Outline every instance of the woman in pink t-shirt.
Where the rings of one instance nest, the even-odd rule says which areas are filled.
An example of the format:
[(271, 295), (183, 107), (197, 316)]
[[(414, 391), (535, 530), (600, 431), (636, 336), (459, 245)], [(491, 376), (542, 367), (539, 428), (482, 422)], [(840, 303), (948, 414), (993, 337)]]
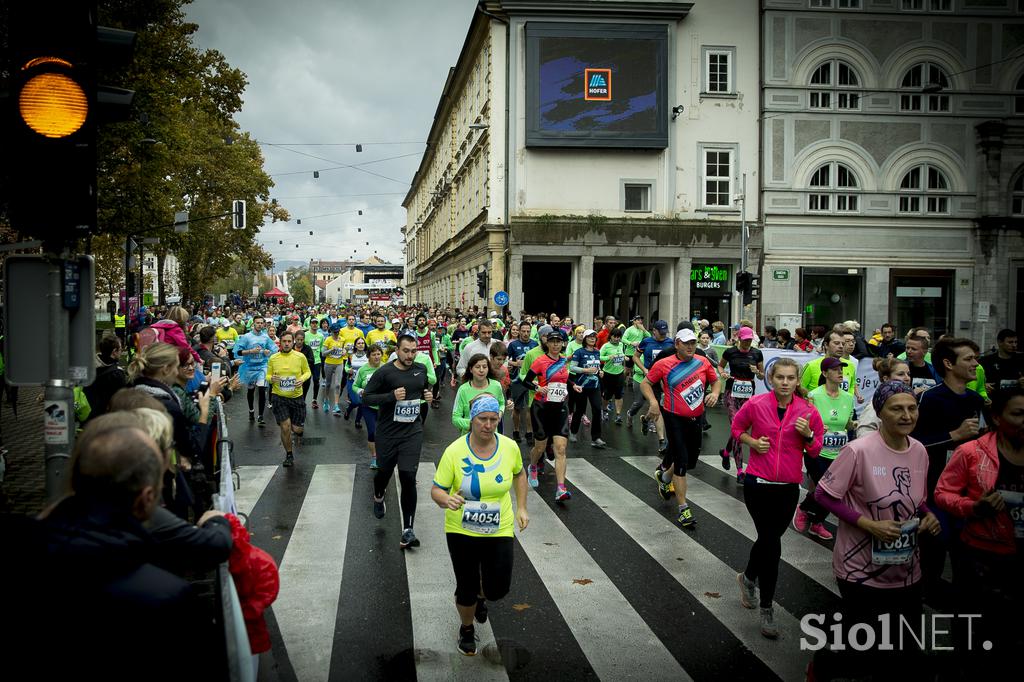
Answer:
[[(910, 679), (918, 662), (914, 652), (898, 646), (893, 651), (881, 652), (877, 648), (882, 639), (878, 618), (886, 613), (890, 619), (890, 632), (899, 632), (901, 615), (915, 632), (919, 628), (922, 609), (921, 576), (917, 538), (922, 531), (935, 535), (941, 530), (938, 521), (926, 506), (928, 458), (924, 445), (909, 436), (917, 423), (917, 403), (912, 389), (900, 380), (881, 383), (871, 401), (880, 421), (878, 431), (846, 444), (822, 478), (815, 491), (815, 500), (840, 519), (832, 563), (842, 601), (842, 627), (846, 651), (816, 655), (814, 666), (815, 679), (831, 679), (833, 671), (849, 677), (853, 670), (884, 670), (889, 679)], [(849, 646), (851, 626), (862, 624), (875, 630), (874, 646), (860, 653)], [(904, 646), (911, 646), (912, 639), (903, 637)], [(830, 620), (821, 627), (831, 627)]]

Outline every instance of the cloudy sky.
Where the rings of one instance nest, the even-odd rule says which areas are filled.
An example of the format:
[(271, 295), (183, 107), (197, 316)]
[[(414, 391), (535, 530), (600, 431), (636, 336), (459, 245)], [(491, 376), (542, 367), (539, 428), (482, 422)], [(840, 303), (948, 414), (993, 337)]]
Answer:
[[(340, 259), (376, 255), (392, 262), (402, 263), (399, 227), (406, 222), (401, 204), (421, 156), (448, 69), (456, 64), (477, 0), (195, 0), (187, 9), (189, 19), (200, 26), (195, 39), (199, 47), (216, 49), (249, 77), (242, 110), (237, 118), (242, 128), (264, 144), (265, 169), (276, 182), (271, 194), (293, 215), (291, 223), (266, 225), (259, 238), (276, 260)], [(356, 168), (325, 169), (360, 163)], [(362, 152), (357, 154), (354, 144), (362, 143)]]

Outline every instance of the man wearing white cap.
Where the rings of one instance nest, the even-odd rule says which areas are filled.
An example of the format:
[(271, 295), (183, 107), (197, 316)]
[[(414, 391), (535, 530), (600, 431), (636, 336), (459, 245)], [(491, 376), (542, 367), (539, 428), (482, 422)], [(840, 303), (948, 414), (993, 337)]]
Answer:
[[(676, 352), (673, 356), (656, 361), (640, 384), (641, 391), (648, 402), (648, 421), (663, 418), (668, 444), (662, 463), (654, 473), (662, 499), (669, 499), (669, 483), (674, 484), (678, 510), (678, 521), (684, 528), (694, 526), (695, 520), (686, 500), (686, 471), (696, 466), (703, 437), (701, 421), (705, 406), (712, 407), (718, 402), (721, 386), (717, 373), (707, 357), (695, 355), (697, 338), (693, 330), (686, 328), (677, 332), (674, 342)], [(653, 387), (660, 384), (662, 391), (660, 407)]]

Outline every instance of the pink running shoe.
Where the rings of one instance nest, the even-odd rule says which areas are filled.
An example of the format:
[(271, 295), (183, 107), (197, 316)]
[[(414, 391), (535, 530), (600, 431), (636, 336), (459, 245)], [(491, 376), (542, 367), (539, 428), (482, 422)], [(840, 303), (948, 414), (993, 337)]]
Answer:
[(792, 524), (794, 528), (797, 532), (803, 533), (807, 531), (810, 524), (808, 514), (798, 507), (794, 516)]
[(823, 523), (816, 523), (811, 525), (809, 530), (810, 534), (814, 535), (824, 540), (831, 540), (835, 536), (825, 527)]

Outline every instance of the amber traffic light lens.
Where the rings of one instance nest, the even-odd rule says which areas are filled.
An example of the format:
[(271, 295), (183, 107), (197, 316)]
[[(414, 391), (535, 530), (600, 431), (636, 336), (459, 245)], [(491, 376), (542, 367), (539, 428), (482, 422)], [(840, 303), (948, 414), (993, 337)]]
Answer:
[(68, 136), (79, 130), (86, 120), (88, 112), (88, 101), (83, 89), (71, 78), (61, 73), (41, 73), (29, 79), (19, 93), (19, 113), (30, 129), (41, 135), (51, 138), (60, 138)]

